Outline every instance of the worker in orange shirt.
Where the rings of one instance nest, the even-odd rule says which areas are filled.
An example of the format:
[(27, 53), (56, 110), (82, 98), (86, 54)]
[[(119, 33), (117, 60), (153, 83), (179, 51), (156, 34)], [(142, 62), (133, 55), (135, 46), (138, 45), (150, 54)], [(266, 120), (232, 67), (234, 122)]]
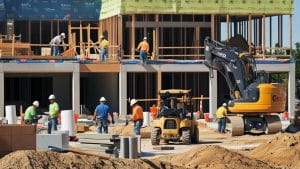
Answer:
[(133, 99), (130, 101), (130, 105), (132, 108), (132, 120), (134, 123), (134, 134), (136, 135), (140, 135), (140, 130), (143, 124), (143, 110), (141, 106), (136, 103), (139, 102), (135, 99)]
[(143, 65), (144, 64), (145, 64), (148, 52), (149, 52), (149, 45), (147, 41), (147, 37), (145, 37), (144, 36), (143, 41), (141, 41), (136, 49), (137, 50), (138, 50), (140, 55), (140, 59)]
[(150, 106), (150, 109), (152, 120), (155, 120), (157, 116), (158, 112), (158, 106), (157, 108), (156, 104), (153, 104), (151, 108)]

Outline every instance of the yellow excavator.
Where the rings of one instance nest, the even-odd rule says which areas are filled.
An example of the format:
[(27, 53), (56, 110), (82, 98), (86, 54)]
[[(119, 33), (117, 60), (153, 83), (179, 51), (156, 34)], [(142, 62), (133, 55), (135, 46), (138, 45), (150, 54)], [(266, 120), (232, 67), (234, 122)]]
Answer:
[[(242, 135), (247, 132), (254, 133), (263, 133), (270, 134), (278, 132), (282, 130), (282, 126), (278, 114), (285, 111), (286, 101), (286, 89), (281, 85), (277, 83), (268, 83), (268, 77), (265, 72), (256, 70), (256, 62), (253, 56), (247, 53), (244, 53), (235, 48), (228, 47), (220, 42), (214, 41), (207, 37), (204, 42), (205, 49), (205, 64), (210, 70), (210, 77), (213, 77), (213, 70), (217, 70), (225, 79), (230, 91), (230, 96), (231, 100), (228, 101), (229, 121), (230, 119), (232, 136), (237, 136)], [(231, 72), (232, 76), (228, 73)]]

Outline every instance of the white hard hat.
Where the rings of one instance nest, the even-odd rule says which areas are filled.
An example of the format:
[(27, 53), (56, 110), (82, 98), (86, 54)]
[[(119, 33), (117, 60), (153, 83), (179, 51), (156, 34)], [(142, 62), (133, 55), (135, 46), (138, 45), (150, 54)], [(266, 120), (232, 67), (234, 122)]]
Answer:
[(105, 97), (102, 97), (98, 100), (101, 102), (106, 102), (107, 100), (106, 101)]
[(33, 104), (34, 106), (39, 107), (39, 102), (38, 101), (34, 101)]
[(50, 100), (55, 99), (55, 95), (51, 94), (48, 98)]
[(147, 40), (147, 37), (144, 37), (143, 40)]
[(62, 33), (60, 34), (63, 38), (67, 37), (65, 35), (65, 33)]
[(227, 104), (225, 103), (221, 104), (224, 106), (227, 106)]
[(101, 35), (100, 38), (104, 38), (104, 35)]
[(132, 106), (138, 102), (136, 99), (132, 99), (130, 102), (130, 106)]

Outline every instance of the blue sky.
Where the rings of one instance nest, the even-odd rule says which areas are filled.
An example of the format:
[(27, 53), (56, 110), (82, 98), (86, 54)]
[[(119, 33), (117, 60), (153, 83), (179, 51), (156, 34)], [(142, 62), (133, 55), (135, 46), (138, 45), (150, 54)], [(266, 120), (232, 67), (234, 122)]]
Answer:
[(293, 43), (300, 42), (300, 0), (295, 0), (294, 3), (294, 7), (295, 9), (293, 19)]

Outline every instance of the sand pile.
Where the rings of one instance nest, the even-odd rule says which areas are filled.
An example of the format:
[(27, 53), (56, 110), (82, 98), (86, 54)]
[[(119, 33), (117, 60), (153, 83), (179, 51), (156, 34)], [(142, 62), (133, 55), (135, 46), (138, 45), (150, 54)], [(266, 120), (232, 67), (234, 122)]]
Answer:
[(300, 168), (300, 133), (291, 134), (285, 133), (284, 134), (280, 133), (275, 135), (274, 138), (267, 142), (259, 146), (250, 152), (249, 155), (250, 157), (274, 163), (281, 166), (285, 166), (291, 168)]
[(83, 155), (80, 155), (72, 153), (63, 153), (47, 152), (25, 151), (16, 151), (0, 159), (0, 164), (1, 168), (19, 169), (28, 168), (26, 169), (55, 168), (66, 168), (79, 169), (83, 168), (88, 169), (102, 168), (104, 169), (119, 168), (126, 169), (141, 168), (154, 169), (158, 168), (175, 169), (179, 169), (183, 167), (181, 167), (172, 165), (168, 163), (153, 162), (146, 160), (134, 160), (118, 159), (114, 158), (104, 159), (100, 157)]
[(204, 168), (209, 169), (253, 169), (262, 168), (266, 169), (275, 167), (270, 166), (266, 163), (258, 160), (248, 158), (238, 153), (230, 151), (224, 148), (217, 146), (202, 146), (188, 152), (176, 155), (168, 156), (157, 158), (154, 160), (160, 160), (165, 162), (169, 162), (175, 165), (181, 165), (188, 168), (196, 168), (200, 169)]

